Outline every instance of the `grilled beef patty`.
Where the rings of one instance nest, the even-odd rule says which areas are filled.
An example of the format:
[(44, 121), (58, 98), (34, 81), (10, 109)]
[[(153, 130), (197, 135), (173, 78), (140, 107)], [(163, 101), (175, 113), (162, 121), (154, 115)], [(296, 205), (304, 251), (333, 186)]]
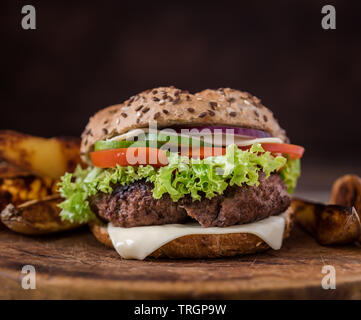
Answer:
[(246, 185), (241, 187), (235, 186), (227, 188), (224, 194), (212, 198), (193, 202), (189, 199), (185, 200), (183, 205), (188, 215), (195, 219), (204, 227), (224, 227), (234, 225), (244, 224), (259, 220), (264, 219), (272, 215), (278, 214), (286, 210), (290, 204), (291, 198), (282, 179), (277, 174), (273, 174), (265, 180), (265, 176), (262, 172), (259, 177), (259, 186), (248, 186)]
[(180, 223), (184, 223), (191, 218), (197, 221), (204, 227), (223, 227), (253, 222), (285, 211), (290, 204), (291, 198), (282, 179), (276, 174), (272, 174), (267, 180), (262, 172), (260, 173), (258, 186), (234, 186), (227, 188), (224, 194), (210, 199), (204, 198), (200, 201), (192, 201), (190, 197), (186, 197), (177, 202), (172, 201), (168, 194), (159, 199), (154, 199), (152, 195), (152, 184), (140, 180), (129, 185), (116, 187), (112, 194), (99, 194), (91, 199), (92, 210), (105, 220), (112, 222), (115, 226), (126, 227)]
[(113, 223), (113, 225), (121, 227), (129, 227), (151, 225), (158, 225), (178, 223), (184, 223), (188, 218), (186, 211), (181, 207), (179, 203), (173, 202), (169, 196), (165, 195), (159, 200), (153, 198), (152, 191), (153, 185), (144, 181), (138, 181), (126, 186), (119, 186), (115, 188), (112, 194), (105, 194), (101, 193), (90, 200), (92, 210), (98, 214), (102, 218)]

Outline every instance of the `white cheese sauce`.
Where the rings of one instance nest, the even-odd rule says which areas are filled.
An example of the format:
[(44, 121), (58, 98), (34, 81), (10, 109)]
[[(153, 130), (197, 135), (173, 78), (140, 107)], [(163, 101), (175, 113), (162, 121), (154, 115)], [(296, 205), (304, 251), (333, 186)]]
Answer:
[(144, 226), (128, 228), (114, 227), (110, 222), (108, 225), (108, 232), (114, 247), (120, 256), (125, 259), (134, 259), (143, 260), (150, 254), (169, 242), (177, 238), (188, 235), (201, 234), (219, 234), (242, 233), (250, 233), (256, 235), (267, 243), (272, 249), (277, 250), (281, 248), (285, 226), (285, 219), (283, 214), (276, 216), (272, 216), (262, 220), (248, 224), (231, 226), (222, 228), (218, 227), (213, 227), (205, 228), (196, 223), (186, 224), (171, 224), (155, 226)]

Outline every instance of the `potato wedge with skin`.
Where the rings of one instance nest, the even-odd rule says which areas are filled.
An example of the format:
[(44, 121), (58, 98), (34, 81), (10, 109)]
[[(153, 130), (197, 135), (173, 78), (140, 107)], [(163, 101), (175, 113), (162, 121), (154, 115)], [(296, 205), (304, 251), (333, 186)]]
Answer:
[(336, 205), (327, 205), (305, 201), (300, 199), (293, 199), (291, 205), (295, 213), (295, 221), (303, 228), (316, 238), (319, 243), (323, 245), (340, 244), (344, 244), (351, 243), (358, 240), (361, 234), (361, 227), (360, 220), (354, 207), (347, 207)]
[(23, 177), (31, 175), (32, 174), (28, 171), (20, 168), (9, 163), (5, 161), (0, 160), (0, 179), (4, 178), (8, 178)]
[(70, 230), (80, 226), (79, 224), (61, 220), (61, 218), (59, 214), (61, 210), (57, 205), (63, 200), (60, 196), (54, 195), (41, 200), (37, 200), (29, 201), (17, 206), (10, 204), (1, 212), (0, 216), (1, 222), (11, 230), (18, 233), (29, 235), (38, 235)]
[(75, 168), (77, 164), (81, 163), (80, 156), (80, 140), (76, 138), (52, 138), (48, 139), (24, 134), (13, 131), (5, 130), (0, 131), (0, 159), (4, 160), (12, 165), (40, 176), (50, 177), (56, 179), (60, 177), (66, 172), (72, 172)]
[(25, 176), (10, 178), (0, 178), (0, 212), (9, 204), (18, 205), (31, 200), (39, 200), (57, 194), (58, 188), (57, 184), (59, 180), (54, 180), (50, 178), (43, 177), (43, 178), (30, 175), (29, 176)]
[(345, 175), (336, 180), (333, 185), (331, 194), (330, 203), (332, 204), (336, 204), (351, 207), (355, 207), (361, 221), (361, 178), (356, 175), (348, 174), (350, 175)]

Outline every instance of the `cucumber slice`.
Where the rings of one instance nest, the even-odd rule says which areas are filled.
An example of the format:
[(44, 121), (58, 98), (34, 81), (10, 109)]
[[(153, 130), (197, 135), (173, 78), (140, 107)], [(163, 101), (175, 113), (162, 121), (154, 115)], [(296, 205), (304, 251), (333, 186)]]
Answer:
[(181, 136), (173, 135), (159, 134), (147, 133), (145, 136), (146, 140), (162, 142), (163, 144), (168, 143), (168, 145), (175, 146), (193, 146), (191, 145), (203, 146), (207, 145), (211, 146), (210, 144), (206, 144), (202, 141), (197, 140), (199, 139), (194, 139), (190, 137)]
[(142, 137), (146, 138), (144, 140), (132, 141), (123, 140), (119, 141), (115, 140), (100, 141), (96, 141), (94, 146), (94, 150), (97, 151), (113, 149), (125, 148), (132, 147), (153, 147), (160, 148), (167, 143), (167, 146), (187, 146), (191, 147), (192, 145), (201, 146), (212, 146), (211, 144), (205, 143), (196, 139), (190, 137), (171, 135), (152, 133), (147, 133)]
[(120, 141), (116, 141), (109, 140), (107, 141), (96, 141), (94, 145), (94, 150), (97, 151), (113, 149), (126, 148), (133, 144), (135, 142), (133, 141), (125, 141), (127, 140)]

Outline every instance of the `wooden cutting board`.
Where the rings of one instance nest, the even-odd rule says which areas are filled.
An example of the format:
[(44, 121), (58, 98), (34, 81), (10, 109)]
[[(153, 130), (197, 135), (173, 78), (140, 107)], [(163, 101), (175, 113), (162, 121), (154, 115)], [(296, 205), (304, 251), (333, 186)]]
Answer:
[[(77, 231), (45, 237), (29, 237), (17, 235), (0, 226), (0, 298), (7, 299), (148, 299), (181, 298), (272, 299), (307, 299), (322, 298), (361, 299), (361, 248), (356, 246), (322, 247), (300, 230), (294, 230), (290, 238), (286, 240), (282, 249), (278, 251), (270, 250), (264, 253), (229, 259), (211, 260), (165, 260), (141, 261), (121, 260), (115, 251), (107, 248), (96, 241), (86, 228)], [(33, 265), (37, 273), (36, 290), (25, 290), (21, 288), (22, 267), (28, 264)], [(320, 282), (324, 276), (321, 272), (324, 265), (333, 265), (336, 270), (336, 290), (323, 290)]]

